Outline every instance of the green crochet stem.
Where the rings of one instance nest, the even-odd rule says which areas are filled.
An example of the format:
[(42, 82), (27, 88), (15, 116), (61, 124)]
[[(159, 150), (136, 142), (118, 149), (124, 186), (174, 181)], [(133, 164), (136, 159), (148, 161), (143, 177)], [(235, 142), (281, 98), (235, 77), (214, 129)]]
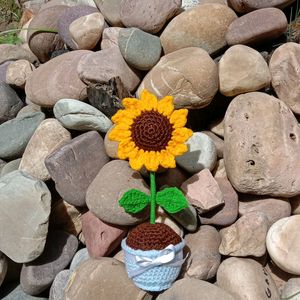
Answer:
[(150, 222), (151, 224), (155, 224), (156, 214), (156, 189), (155, 174), (154, 172), (150, 172), (150, 186), (151, 194), (150, 211)]

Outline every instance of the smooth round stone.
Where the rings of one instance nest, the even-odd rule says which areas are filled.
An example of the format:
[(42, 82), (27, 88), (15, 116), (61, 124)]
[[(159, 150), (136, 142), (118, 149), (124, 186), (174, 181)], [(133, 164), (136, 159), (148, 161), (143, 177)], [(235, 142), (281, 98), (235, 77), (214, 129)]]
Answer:
[(64, 292), (69, 280), (70, 279), (72, 275), (72, 271), (70, 270), (63, 270), (57, 274), (51, 286), (49, 293), (49, 300), (64, 300)]
[(149, 217), (149, 213), (148, 208), (137, 214), (129, 214), (125, 212), (123, 208), (119, 206), (118, 202), (124, 193), (132, 188), (137, 189), (149, 195), (149, 189), (140, 174), (140, 173), (131, 169), (127, 161), (119, 160), (113, 160), (105, 165), (99, 172), (89, 187), (86, 194), (86, 203), (91, 212), (104, 222), (116, 225), (127, 226), (141, 223)]
[(206, 135), (200, 132), (194, 132), (192, 136), (186, 143), (188, 146), (188, 151), (184, 154), (182, 156), (176, 157), (176, 161), (179, 166), (190, 173), (196, 173), (206, 168), (206, 169), (213, 170), (217, 160), (217, 153), (216, 148), (212, 140)]
[(114, 124), (108, 131), (105, 136), (104, 141), (105, 150), (107, 155), (111, 158), (118, 158), (118, 154), (117, 156), (119, 142), (113, 141), (109, 139), (109, 135), (111, 131), (114, 128)]
[(36, 105), (32, 103), (30, 104), (29, 104), (25, 106), (18, 112), (17, 117), (19, 117), (23, 116), (27, 114), (30, 114), (41, 111), (41, 107)]
[(205, 134), (212, 139), (216, 147), (217, 151), (217, 155), (218, 159), (219, 159), (223, 158), (224, 146), (224, 140), (217, 136), (217, 135), (210, 131), (203, 131), (201, 132)]
[(69, 7), (81, 5), (83, 6), (87, 6), (96, 7), (96, 6), (93, 0), (51, 0), (42, 5), (41, 9), (40, 10), (57, 5), (66, 5)]
[(143, 80), (137, 91), (139, 96), (144, 88), (155, 94), (161, 98), (165, 96), (170, 95), (174, 97), (174, 104), (176, 108), (186, 108), (195, 109), (204, 107), (210, 104), (218, 89), (218, 73), (216, 64), (204, 49), (193, 47), (178, 50), (164, 56), (160, 60), (148, 73)]
[(65, 232), (61, 231), (51, 231), (48, 235), (44, 252), (33, 262), (24, 264), (21, 271), (20, 282), (24, 292), (30, 295), (37, 295), (44, 291), (49, 287), (50, 287), (57, 274), (68, 266), (76, 252), (78, 245), (78, 241), (76, 237)]
[(160, 37), (163, 49), (166, 54), (187, 47), (200, 47), (210, 54), (214, 54), (226, 46), (225, 36), (229, 26), (237, 17), (234, 11), (227, 6), (221, 4), (212, 3), (208, 4), (198, 5), (176, 16), (166, 27)]
[(122, 23), (127, 27), (136, 27), (144, 31), (151, 33), (156, 33), (160, 31), (163, 27), (166, 22), (170, 19), (177, 13), (178, 13), (181, 6), (181, 0), (166, 0), (162, 1), (158, 0), (153, 0), (150, 2), (146, 0), (122, 0), (120, 7), (120, 15)]
[(45, 119), (45, 115), (40, 112), (30, 114), (10, 120), (0, 125), (0, 158), (7, 159), (11, 159), (21, 157), (26, 147), (26, 146), (34, 132), (41, 122)]
[(11, 283), (5, 286), (6, 287), (1, 288), (0, 294), (0, 298), (3, 300), (48, 300), (48, 298), (42, 297), (37, 296), (37, 297), (26, 294), (22, 289), (22, 287), (18, 284), (20, 283)]
[(7, 272), (8, 266), (8, 264), (6, 256), (2, 253), (0, 251), (0, 288), (2, 284)]
[(300, 298), (299, 292), (300, 290), (300, 278), (291, 278), (291, 280), (290, 278), (284, 287), (280, 297), (284, 298), (282, 299), (299, 300)]
[(215, 167), (213, 171), (212, 172), (213, 176), (216, 178), (225, 178), (227, 179), (226, 169), (225, 168), (224, 159), (219, 159), (217, 162)]
[(23, 107), (23, 103), (13, 88), (10, 87), (7, 83), (3, 82), (0, 81), (0, 124), (14, 118), (17, 114), (19, 110)]
[(238, 18), (231, 23), (226, 34), (226, 40), (228, 45), (243, 44), (255, 44), (269, 40), (275, 39), (282, 35), (287, 29), (287, 19), (284, 13), (280, 9), (274, 8), (263, 8), (249, 13)]
[(159, 37), (152, 35), (141, 30), (137, 28), (127, 28), (125, 29), (121, 29), (119, 33), (118, 45), (123, 56), (127, 63), (133, 67), (140, 70), (149, 70), (159, 61), (162, 49)]
[(6, 82), (6, 75), (7, 69), (9, 65), (12, 61), (6, 61), (0, 64), (0, 82)]
[(77, 251), (72, 260), (70, 266), (70, 270), (72, 271), (76, 269), (79, 265), (90, 258), (87, 248), (83, 248), (78, 251)]
[(117, 26), (123, 27), (120, 16), (120, 8), (121, 0), (94, 0), (95, 3), (103, 15), (106, 21), (114, 27)]
[(2, 64), (8, 61), (11, 61), (23, 59), (29, 61), (30, 63), (34, 63), (38, 61), (37, 57), (29, 50), (20, 45), (6, 44), (1, 44), (0, 47), (0, 64)]
[(227, 5), (227, 0), (182, 0), (182, 8), (185, 10), (192, 8), (200, 4), (212, 3), (216, 3), (220, 4)]
[(209, 127), (212, 132), (218, 136), (224, 139), (224, 118), (220, 118), (220, 119), (215, 120), (209, 124)]
[(53, 111), (55, 116), (58, 121), (62, 123), (65, 128), (82, 131), (92, 130), (96, 130), (102, 132), (107, 132), (112, 125), (111, 120), (105, 116), (102, 112), (90, 105), (86, 103), (73, 99), (60, 99), (54, 106)]
[(172, 218), (173, 218), (183, 227), (188, 231), (190, 232), (194, 232), (197, 229), (198, 223), (197, 213), (194, 207), (190, 205), (189, 206), (177, 213), (172, 214)]
[(234, 96), (248, 92), (259, 90), (270, 85), (271, 75), (267, 64), (262, 55), (257, 51), (247, 46), (241, 45), (236, 45), (229, 48), (222, 57), (219, 62), (219, 74), (220, 92), (226, 96)]
[(295, 215), (289, 217), (283, 218), (274, 223), (269, 230), (267, 235), (266, 242), (268, 252), (270, 256), (277, 266), (283, 270), (289, 273), (296, 275), (300, 275), (300, 263), (298, 257), (300, 249), (300, 234), (298, 229), (300, 222), (300, 215)]
[(17, 159), (16, 159), (9, 162), (1, 169), (0, 175), (3, 176), (9, 173), (19, 169), (20, 161), (21, 163), (21, 158)]
[(1, 177), (1, 173), (6, 164), (7, 164), (4, 160), (0, 159), (0, 175)]
[(122, 28), (120, 27), (108, 27), (103, 30), (101, 42), (101, 49), (112, 48), (110, 47), (118, 46), (118, 41), (119, 33)]

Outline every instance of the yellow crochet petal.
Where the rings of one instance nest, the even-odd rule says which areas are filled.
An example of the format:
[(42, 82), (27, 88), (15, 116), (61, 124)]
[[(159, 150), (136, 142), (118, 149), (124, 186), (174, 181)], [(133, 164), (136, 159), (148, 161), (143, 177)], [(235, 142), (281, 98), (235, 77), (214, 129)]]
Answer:
[(131, 136), (131, 131), (129, 130), (123, 130), (121, 127), (121, 129), (117, 126), (113, 128), (109, 134), (109, 139), (115, 141), (121, 142), (122, 140), (127, 138)]
[(133, 118), (134, 120), (135, 114), (134, 116), (130, 110), (118, 110), (116, 114), (112, 117), (112, 121), (116, 124), (122, 123), (126, 123), (130, 125), (133, 123)]
[(124, 98), (122, 101), (123, 106), (127, 109), (133, 109), (131, 108), (135, 109), (140, 102), (140, 100), (135, 98)]
[(132, 169), (136, 170), (140, 170), (144, 163), (144, 150), (140, 149), (137, 153), (135, 157), (130, 158), (129, 163)]
[(183, 127), (179, 128), (177, 128), (173, 131), (172, 136), (172, 140), (179, 143), (183, 143), (185, 142), (192, 136), (193, 132), (193, 131), (187, 128)]
[(146, 90), (143, 90), (141, 94), (141, 104), (142, 110), (150, 111), (151, 110), (155, 110), (157, 109), (158, 101), (155, 95)]
[(165, 150), (162, 150), (160, 154), (160, 165), (165, 168), (175, 168), (176, 166), (176, 164), (174, 156), (169, 152)]
[(130, 139), (123, 140), (123, 141), (119, 143), (118, 148), (118, 156), (120, 159), (124, 159), (136, 156), (138, 149), (133, 141), (129, 138)]
[(146, 151), (145, 153), (144, 160), (145, 158), (144, 162), (145, 166), (148, 171), (156, 172), (159, 166), (159, 153), (154, 151)]
[(173, 101), (173, 97), (171, 96), (166, 96), (158, 102), (157, 109), (158, 112), (167, 117), (171, 116), (172, 113), (174, 109)]
[(178, 156), (183, 154), (188, 151), (188, 148), (186, 144), (179, 143), (172, 141), (170, 141), (166, 149), (168, 151), (175, 156)]
[(170, 123), (174, 125), (172, 126), (175, 128), (184, 127), (186, 123), (187, 119), (188, 110), (186, 109), (178, 109), (180, 110), (175, 110), (170, 117)]

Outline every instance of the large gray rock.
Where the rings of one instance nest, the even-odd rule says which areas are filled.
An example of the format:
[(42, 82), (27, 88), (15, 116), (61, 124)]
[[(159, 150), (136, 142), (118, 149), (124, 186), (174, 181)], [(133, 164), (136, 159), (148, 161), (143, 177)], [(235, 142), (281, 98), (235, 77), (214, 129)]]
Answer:
[(49, 300), (64, 300), (64, 292), (70, 278), (72, 274), (72, 271), (70, 270), (63, 270), (57, 274), (51, 286), (49, 293)]

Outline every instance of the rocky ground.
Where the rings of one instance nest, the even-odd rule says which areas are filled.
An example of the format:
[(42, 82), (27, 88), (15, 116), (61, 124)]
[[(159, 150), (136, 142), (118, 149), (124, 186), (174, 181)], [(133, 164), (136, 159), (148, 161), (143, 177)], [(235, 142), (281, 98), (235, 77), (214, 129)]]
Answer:
[[(169, 300), (300, 299), (300, 130), (298, 121), (300, 112), (300, 51), (298, 25), (298, 1), (284, 0), (259, 1), (255, 0), (157, 0), (21, 0), (18, 4), (21, 8), (19, 44), (1, 43), (0, 51), (0, 298), (8, 300), (30, 299), (73, 300), (129, 300), (148, 299)], [(111, 117), (121, 106), (120, 99), (129, 95), (139, 96), (144, 87), (158, 96), (173, 95), (176, 108), (189, 108), (188, 126), (195, 132), (188, 141), (189, 151), (177, 159), (177, 167), (157, 174), (157, 187), (176, 186), (184, 192), (190, 205), (186, 210), (171, 217), (159, 208), (156, 221), (167, 224), (185, 239), (189, 256), (180, 276), (170, 289), (160, 294), (152, 294), (138, 289), (126, 275), (120, 243), (132, 227), (148, 219), (148, 211), (135, 215), (127, 214), (117, 203), (124, 192), (133, 187), (149, 194), (149, 178), (145, 171), (132, 171), (127, 161), (117, 160), (117, 144), (106, 137), (112, 125)]]

